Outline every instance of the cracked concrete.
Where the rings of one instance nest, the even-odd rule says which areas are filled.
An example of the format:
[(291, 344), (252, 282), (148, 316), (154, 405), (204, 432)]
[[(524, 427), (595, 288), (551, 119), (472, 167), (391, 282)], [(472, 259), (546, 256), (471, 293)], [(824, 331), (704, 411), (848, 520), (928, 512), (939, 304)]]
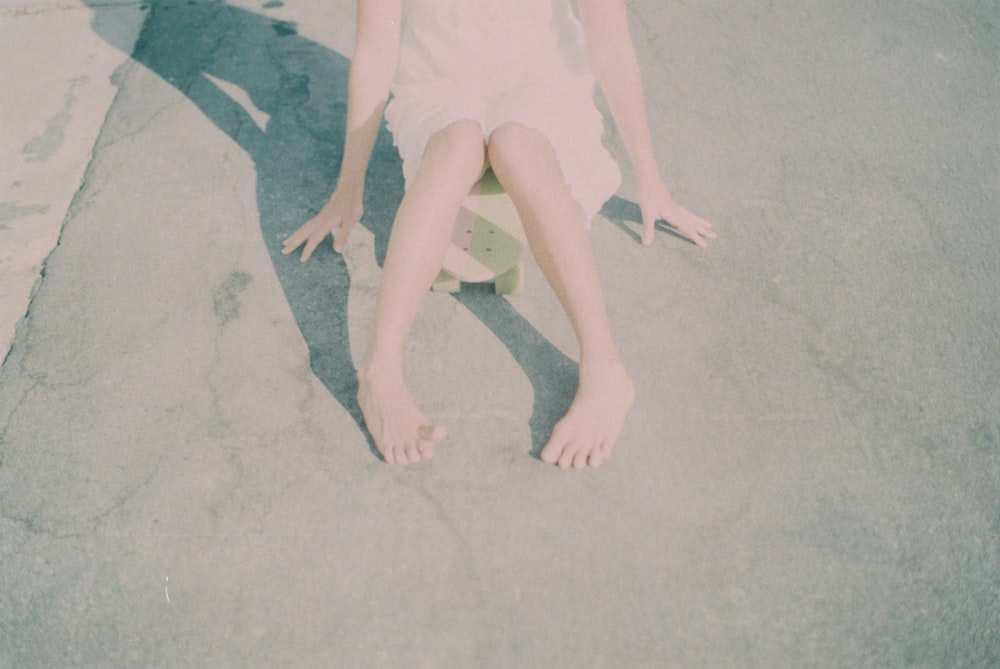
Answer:
[[(126, 58), (122, 51), (98, 36), (89, 28), (94, 13), (78, 2), (61, 3), (38, 0), (3, 0), (0, 4), (0, 42), (4, 56), (0, 61), (0, 87), (5, 92), (0, 101), (0, 236), (0, 352), (6, 357), (18, 320), (23, 316), (47, 255), (55, 245), (72, 198), (81, 184), (97, 135), (116, 90), (108, 77)], [(107, 2), (106, 9), (107, 24), (114, 27), (120, 44), (134, 43), (143, 18), (138, 2)]]
[(563, 473), (532, 458), (569, 401), (577, 374), (572, 332), (534, 265), (528, 263), (525, 295), (430, 295), (410, 340), (406, 367), (424, 409), (451, 429), (433, 464), (398, 470), (375, 459), (354, 400), (354, 370), (368, 330), (391, 216), (403, 188), (398, 159), (384, 132), (375, 148), (365, 217), (342, 258), (324, 247), (306, 267), (280, 254), (280, 241), (327, 198), (339, 157), (353, 2), (39, 2), (0, 0), (0, 21), (4, 59), (3, 142), (0, 260), (42, 277), (0, 372), (0, 666), (982, 667), (1000, 665), (1000, 392), (999, 264), (1000, 163), (996, 7), (984, 2), (835, 6), (818, 2), (629, 2), (661, 162), (676, 195), (717, 222), (722, 238), (704, 253), (665, 233), (650, 249), (637, 246), (635, 185), (629, 178), (592, 229), (612, 320), (640, 393), (616, 456), (598, 472)]

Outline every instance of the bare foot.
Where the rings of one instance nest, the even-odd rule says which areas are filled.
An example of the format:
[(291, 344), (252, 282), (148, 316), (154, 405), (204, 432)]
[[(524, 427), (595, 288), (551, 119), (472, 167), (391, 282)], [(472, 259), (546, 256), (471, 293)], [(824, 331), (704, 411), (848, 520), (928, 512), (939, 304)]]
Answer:
[(432, 458), (434, 446), (446, 437), (447, 431), (443, 426), (434, 426), (420, 413), (400, 373), (383, 370), (377, 372), (369, 369), (359, 373), (359, 387), (358, 400), (368, 429), (372, 436), (379, 451), (387, 463), (405, 465)]
[(598, 467), (610, 454), (616, 443), (628, 412), (635, 398), (635, 388), (624, 367), (619, 363), (594, 369), (581, 365), (580, 386), (569, 411), (556, 425), (549, 441), (541, 453), (541, 458), (546, 462), (564, 468)]

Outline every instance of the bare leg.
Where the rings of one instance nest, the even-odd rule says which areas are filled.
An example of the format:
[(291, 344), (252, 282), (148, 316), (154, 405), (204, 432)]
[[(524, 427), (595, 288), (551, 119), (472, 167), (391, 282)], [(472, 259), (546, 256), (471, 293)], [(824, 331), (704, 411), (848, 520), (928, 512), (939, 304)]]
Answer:
[(580, 385), (569, 411), (557, 425), (541, 456), (544, 461), (564, 467), (599, 466), (613, 449), (635, 395), (634, 386), (622, 364), (612, 338), (590, 240), (578, 204), (569, 191), (550, 143), (540, 132), (515, 123), (508, 123), (497, 129), (491, 136), (487, 150), (489, 163), (517, 206), (534, 256), (569, 317), (580, 345)]
[(388, 463), (407, 464), (433, 457), (433, 446), (445, 437), (446, 430), (427, 421), (419, 411), (403, 379), (402, 355), (404, 343), (418, 311), (441, 266), (462, 200), (482, 173), (485, 157), (485, 150), (480, 125), (471, 121), (459, 121), (438, 132), (430, 139), (418, 171), (402, 201), (392, 228), (376, 304), (372, 338), (366, 359), (359, 371), (359, 404), (377, 447)]

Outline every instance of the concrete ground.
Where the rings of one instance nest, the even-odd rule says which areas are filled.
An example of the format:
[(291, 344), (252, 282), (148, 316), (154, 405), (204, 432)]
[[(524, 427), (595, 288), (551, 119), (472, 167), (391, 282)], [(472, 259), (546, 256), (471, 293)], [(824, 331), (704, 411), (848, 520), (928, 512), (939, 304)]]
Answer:
[(33, 274), (59, 234), (0, 373), (0, 666), (7, 667), (351, 667), (1000, 667), (1000, 133), (1000, 8), (990, 0), (867, 2), (629, 2), (661, 164), (678, 198), (716, 222), (721, 236), (706, 252), (664, 232), (650, 249), (638, 246), (634, 184), (629, 176), (592, 230), (616, 333), (640, 395), (614, 458), (598, 471), (562, 472), (533, 457), (573, 395), (576, 371), (573, 335), (533, 265), (523, 296), (430, 295), (411, 338), (407, 369), (423, 408), (452, 431), (432, 464), (396, 469), (375, 458), (354, 402), (353, 368), (365, 340), (389, 224), (402, 188), (398, 159), (385, 132), (376, 147), (364, 220), (344, 258), (325, 248), (307, 267), (277, 253), (282, 238), (318, 208), (330, 192), (340, 149), (353, 6), (351, 2), (60, 2), (1, 0), (3, 102), (2, 262), (26, 301)]

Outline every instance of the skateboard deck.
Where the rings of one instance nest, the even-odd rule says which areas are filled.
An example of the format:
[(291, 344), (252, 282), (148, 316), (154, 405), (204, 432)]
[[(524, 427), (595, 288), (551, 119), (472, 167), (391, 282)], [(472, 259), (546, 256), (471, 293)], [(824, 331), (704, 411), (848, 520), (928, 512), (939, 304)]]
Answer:
[(459, 293), (462, 283), (493, 283), (497, 294), (518, 293), (523, 287), (523, 275), (521, 259), (526, 240), (515, 206), (489, 168), (464, 200), (456, 222), (451, 243), (446, 253), (442, 269), (431, 288), (436, 291)]

